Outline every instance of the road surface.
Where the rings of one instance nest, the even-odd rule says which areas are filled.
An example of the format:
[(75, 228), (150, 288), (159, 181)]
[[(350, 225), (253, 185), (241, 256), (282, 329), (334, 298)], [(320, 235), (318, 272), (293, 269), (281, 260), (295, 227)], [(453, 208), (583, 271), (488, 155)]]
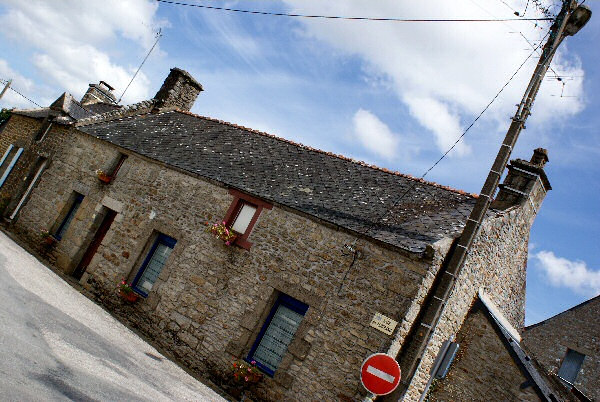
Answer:
[(6, 236), (0, 231), (0, 400), (5, 401), (183, 401), (226, 401), (224, 399), (171, 362), (103, 310), (65, 282)]

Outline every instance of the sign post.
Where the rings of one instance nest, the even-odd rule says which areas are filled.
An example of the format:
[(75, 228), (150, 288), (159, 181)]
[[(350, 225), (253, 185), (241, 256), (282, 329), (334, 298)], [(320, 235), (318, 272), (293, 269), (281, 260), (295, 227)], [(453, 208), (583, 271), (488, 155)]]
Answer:
[(401, 374), (400, 368), (395, 359), (388, 355), (383, 353), (378, 353), (370, 356), (363, 362), (361, 369), (361, 381), (364, 387), (370, 392), (377, 395), (385, 395), (394, 391), (400, 382)]

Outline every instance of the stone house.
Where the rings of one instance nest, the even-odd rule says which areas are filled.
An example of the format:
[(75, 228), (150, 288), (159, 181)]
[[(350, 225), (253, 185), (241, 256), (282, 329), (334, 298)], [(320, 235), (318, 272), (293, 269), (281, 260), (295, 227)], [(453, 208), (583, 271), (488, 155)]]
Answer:
[(525, 328), (523, 334), (525, 344), (544, 368), (562, 379), (569, 388), (575, 388), (593, 400), (600, 400), (600, 295), (599, 295), (546, 320)]
[[(144, 333), (188, 368), (227, 388), (231, 384), (230, 363), (236, 358), (255, 360), (265, 375), (263, 381), (252, 388), (254, 398), (266, 400), (358, 400), (368, 396), (359, 379), (360, 363), (372, 353), (383, 352), (396, 356), (404, 374), (399, 389), (386, 399), (418, 400), (428, 389), (431, 369), (441, 347), (459, 332), (482, 288), (509, 324), (520, 331), (524, 324), (525, 276), (530, 228), (550, 185), (543, 168), (547, 160), (545, 150), (536, 150), (531, 160), (512, 160), (507, 176), (469, 254), (432, 335), (422, 353), (411, 353), (423, 308), (431, 299), (477, 196), (319, 150), (247, 128), (189, 113), (203, 87), (184, 71), (174, 67), (153, 99), (124, 107), (112, 104), (107, 83), (92, 85), (80, 103), (65, 93), (48, 109), (15, 111), (0, 133), (0, 198), (5, 199), (2, 213), (8, 229), (66, 273), (74, 276), (121, 319)], [(115, 290), (124, 277), (141, 297), (135, 304), (124, 303)], [(238, 235), (230, 247), (206, 230), (221, 222)], [(396, 322), (387, 332), (376, 326), (372, 318), (382, 315)], [(49, 246), (40, 240), (40, 229), (47, 230), (55, 242)]]

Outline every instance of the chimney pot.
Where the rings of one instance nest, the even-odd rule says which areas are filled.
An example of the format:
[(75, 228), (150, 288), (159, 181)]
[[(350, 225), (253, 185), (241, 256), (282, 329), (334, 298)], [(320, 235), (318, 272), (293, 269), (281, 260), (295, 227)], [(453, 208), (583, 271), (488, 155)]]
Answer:
[(547, 150), (543, 148), (539, 148), (535, 149), (533, 154), (529, 162), (541, 168), (543, 168), (548, 161), (549, 161), (548, 154)]
[(89, 84), (89, 88), (82, 98), (80, 103), (83, 105), (98, 103), (105, 103), (116, 104), (116, 98), (112, 91), (114, 88), (104, 81), (101, 81), (97, 84)]

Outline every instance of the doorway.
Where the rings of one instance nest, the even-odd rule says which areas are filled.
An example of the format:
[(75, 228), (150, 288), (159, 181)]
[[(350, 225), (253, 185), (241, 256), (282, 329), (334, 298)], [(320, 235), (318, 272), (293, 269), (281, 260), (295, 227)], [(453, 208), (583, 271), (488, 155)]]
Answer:
[(73, 272), (72, 276), (78, 280), (82, 277), (91, 261), (98, 249), (115, 218), (118, 213), (108, 208), (104, 208), (104, 213), (100, 224), (97, 228), (93, 237), (81, 259), (79, 263)]

